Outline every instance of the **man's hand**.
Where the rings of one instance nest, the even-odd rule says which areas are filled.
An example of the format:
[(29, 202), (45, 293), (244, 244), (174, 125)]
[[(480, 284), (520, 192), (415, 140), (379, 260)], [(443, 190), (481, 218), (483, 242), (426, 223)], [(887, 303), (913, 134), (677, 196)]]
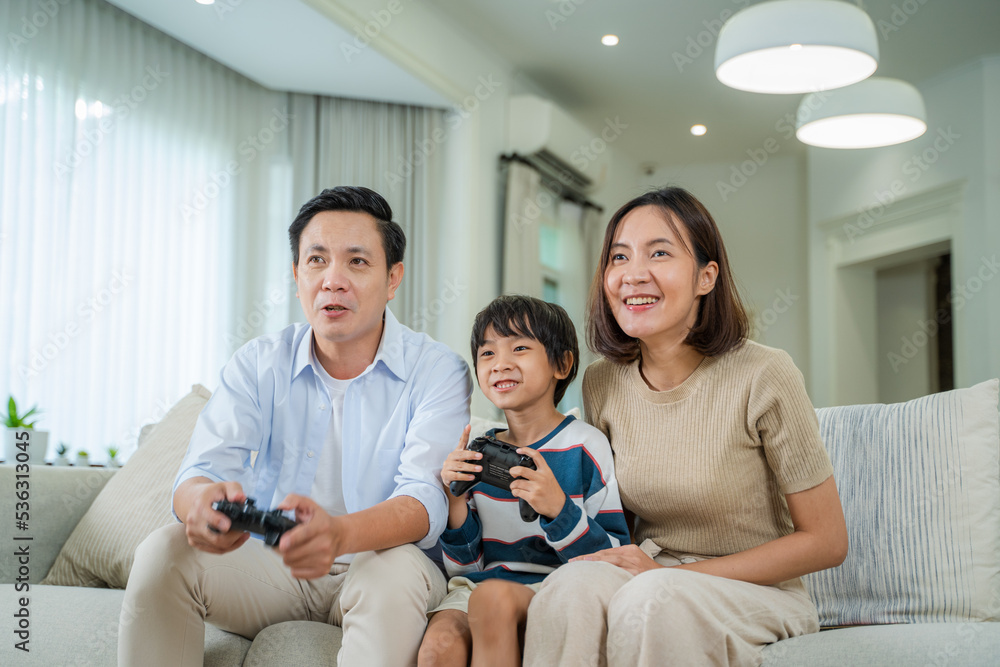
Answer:
[(509, 472), (515, 479), (511, 484), (511, 492), (515, 497), (525, 499), (532, 508), (542, 516), (553, 519), (560, 513), (566, 501), (566, 494), (562, 489), (541, 453), (529, 447), (516, 449), (517, 454), (529, 456), (535, 462), (536, 470), (521, 466), (512, 467)]
[(212, 482), (204, 478), (195, 478), (182, 483), (175, 494), (175, 508), (184, 525), (188, 542), (192, 547), (209, 553), (220, 554), (231, 552), (244, 544), (251, 537), (249, 533), (240, 531), (228, 532), (231, 526), (231, 520), (223, 514), (212, 509), (212, 503), (223, 500), (241, 503), (247, 498), (238, 482)]
[(281, 537), (278, 547), (284, 562), (291, 570), (292, 576), (299, 579), (315, 579), (328, 574), (331, 566), (336, 558), (346, 552), (347, 539), (345, 535), (347, 524), (342, 517), (333, 517), (326, 512), (314, 501), (309, 498), (295, 494), (289, 494), (277, 507), (282, 510), (294, 510), (296, 519), (300, 524), (288, 531)]

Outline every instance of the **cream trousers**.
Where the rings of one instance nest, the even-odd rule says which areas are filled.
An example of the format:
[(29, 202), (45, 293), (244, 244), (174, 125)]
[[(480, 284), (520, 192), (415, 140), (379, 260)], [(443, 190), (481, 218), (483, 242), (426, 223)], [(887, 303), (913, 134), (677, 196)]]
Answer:
[(310, 620), (342, 626), (344, 634), (337, 665), (414, 665), (426, 623), (426, 611), (439, 603), (446, 592), (446, 579), (434, 563), (413, 545), (357, 554), (350, 566), (335, 564), (329, 575), (311, 581), (294, 579), (276, 551), (253, 538), (232, 553), (216, 556), (189, 547), (182, 523), (155, 530), (137, 549), (122, 608), (119, 631), (119, 664), (123, 666), (176, 665), (203, 667), (205, 621), (252, 640), (264, 627), (290, 620)]
[(547, 576), (529, 608), (525, 644), (525, 667), (649, 666), (760, 665), (762, 645), (818, 630), (817, 611), (799, 581), (785, 589), (772, 586), (762, 586), (669, 567), (648, 571), (635, 576), (607, 562), (585, 561), (566, 564)]

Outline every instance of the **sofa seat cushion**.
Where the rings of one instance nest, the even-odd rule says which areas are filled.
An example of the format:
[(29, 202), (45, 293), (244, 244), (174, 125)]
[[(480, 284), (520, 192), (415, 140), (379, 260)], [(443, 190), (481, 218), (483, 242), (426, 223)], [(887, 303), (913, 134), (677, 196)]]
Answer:
[(925, 623), (859, 627), (825, 630), (818, 633), (784, 640), (764, 648), (762, 667), (843, 667), (847, 665), (877, 665), (881, 667), (908, 667), (930, 665), (961, 665), (967, 667), (996, 666), (1000, 655), (1000, 623), (986, 622), (982, 623)]
[(312, 621), (289, 621), (267, 627), (258, 634), (246, 656), (244, 667), (292, 667), (329, 665), (333, 667), (337, 666), (337, 656), (341, 646), (343, 633), (340, 627)]
[[(13, 648), (14, 642), (8, 639), (0, 644), (0, 665), (78, 665), (90, 667), (115, 667), (117, 663), (117, 647), (120, 612), (124, 595), (122, 590), (39, 585), (33, 585), (27, 593), (30, 600), (30, 652), (26, 654)], [(242, 664), (252, 642), (248, 640), (206, 624), (205, 666), (228, 667)], [(15, 592), (13, 584), (0, 585), (0, 608), (14, 610), (16, 598), (25, 594)]]

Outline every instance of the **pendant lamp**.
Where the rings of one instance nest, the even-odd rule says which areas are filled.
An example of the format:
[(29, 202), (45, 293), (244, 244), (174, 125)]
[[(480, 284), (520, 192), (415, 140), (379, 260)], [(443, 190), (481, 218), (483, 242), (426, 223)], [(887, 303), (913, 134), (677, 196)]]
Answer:
[(715, 64), (717, 78), (726, 85), (739, 90), (762, 93), (805, 93), (832, 89), (858, 82), (870, 76), (877, 69), (879, 50), (875, 27), (869, 16), (859, 7), (842, 0), (770, 0), (741, 10), (731, 17), (720, 30), (716, 47)]
[(914, 86), (898, 79), (872, 77), (861, 82), (836, 90), (810, 94), (804, 97), (798, 109), (796, 137), (804, 143), (818, 147), (848, 149), (869, 148), (893, 145), (917, 138), (926, 132), (926, 114), (922, 96)]

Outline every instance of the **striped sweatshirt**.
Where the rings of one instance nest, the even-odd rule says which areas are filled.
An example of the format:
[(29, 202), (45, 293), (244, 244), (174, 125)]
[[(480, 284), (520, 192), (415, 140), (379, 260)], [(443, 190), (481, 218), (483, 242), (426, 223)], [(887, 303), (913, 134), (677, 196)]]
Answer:
[(520, 518), (517, 498), (507, 490), (481, 483), (473, 488), (466, 520), (459, 528), (445, 530), (441, 538), (445, 567), (450, 577), (463, 576), (475, 582), (491, 578), (500, 578), (527, 584), (541, 581), (547, 573), (574, 557), (630, 543), (614, 474), (611, 449), (607, 439), (599, 430), (568, 415), (552, 432), (530, 447), (541, 452), (566, 496), (563, 508), (555, 518), (540, 517), (529, 524)]

